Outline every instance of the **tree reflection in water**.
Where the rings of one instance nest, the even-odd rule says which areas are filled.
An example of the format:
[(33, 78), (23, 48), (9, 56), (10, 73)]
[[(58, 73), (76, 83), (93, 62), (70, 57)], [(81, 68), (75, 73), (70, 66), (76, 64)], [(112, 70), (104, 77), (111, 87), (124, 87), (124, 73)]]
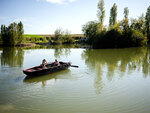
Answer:
[(22, 67), (24, 58), (24, 52), (22, 48), (10, 47), (7, 47), (3, 48), (3, 50), (1, 54), (1, 66), (7, 66), (14, 67), (19, 66), (17, 67)]
[(71, 50), (66, 48), (64, 49), (60, 49), (56, 48), (54, 54), (54, 55), (56, 58), (60, 58), (62, 56), (68, 57), (66, 56), (70, 55), (71, 51)]
[(85, 50), (82, 55), (82, 56), (85, 60), (86, 65), (92, 70), (96, 70), (95, 83), (94, 87), (95, 86), (99, 93), (103, 87), (103, 85), (102, 76), (105, 74), (108, 80), (111, 81), (116, 74), (122, 77), (127, 73), (129, 74), (134, 71), (142, 71), (143, 75), (143, 77), (147, 77), (150, 73), (150, 48), (146, 47), (142, 47), (144, 48), (134, 48), (116, 49), (109, 49), (91, 50)]

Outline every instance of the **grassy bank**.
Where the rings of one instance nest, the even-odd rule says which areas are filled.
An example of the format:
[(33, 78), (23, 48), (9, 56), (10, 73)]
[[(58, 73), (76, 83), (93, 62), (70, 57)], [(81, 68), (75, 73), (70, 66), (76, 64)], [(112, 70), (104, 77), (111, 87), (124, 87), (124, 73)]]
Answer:
[(48, 41), (52, 38), (48, 37), (47, 37), (39, 35), (28, 34), (24, 34), (24, 43), (45, 43), (50, 42)]
[[(24, 34), (24, 43), (45, 43), (52, 42), (53, 43), (55, 39), (55, 35), (45, 34), (47, 35), (42, 34), (44, 35), (40, 34), (42, 35), (30, 34)], [(85, 36), (82, 34), (71, 34), (71, 37), (75, 42), (81, 40), (82, 36), (83, 37)], [(62, 38), (57, 41), (62, 40), (63, 40), (63, 38)]]

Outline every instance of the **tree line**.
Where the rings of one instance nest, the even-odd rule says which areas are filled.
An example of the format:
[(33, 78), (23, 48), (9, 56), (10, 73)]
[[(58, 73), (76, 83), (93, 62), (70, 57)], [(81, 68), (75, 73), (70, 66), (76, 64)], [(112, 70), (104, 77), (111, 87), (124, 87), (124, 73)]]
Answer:
[(108, 27), (104, 26), (105, 12), (104, 4), (104, 0), (100, 0), (98, 3), (97, 7), (98, 9), (97, 13), (98, 21), (90, 21), (85, 24), (82, 29), (83, 33), (88, 37), (88, 43), (92, 45), (94, 49), (95, 48), (107, 48), (134, 47), (147, 45), (148, 42), (150, 42), (150, 5), (147, 9), (146, 15), (142, 14), (138, 19), (133, 19), (129, 20), (128, 15), (129, 15), (129, 11), (128, 7), (125, 7), (124, 10), (124, 16), (123, 20), (117, 22), (117, 6), (115, 2), (110, 10), (109, 25)]
[(57, 29), (56, 29), (54, 33), (55, 36), (52, 40), (54, 41), (51, 43), (56, 44), (71, 44), (75, 42), (75, 40), (72, 36), (70, 32), (71, 31), (65, 30), (61, 30), (63, 29), (59, 28)]
[(1, 30), (0, 37), (1, 35), (0, 39), (2, 39), (3, 45), (6, 46), (16, 46), (21, 44), (22, 43), (43, 43), (60, 44), (71, 44), (75, 42), (75, 40), (72, 36), (70, 32), (71, 31), (66, 30), (62, 30), (61, 28), (56, 29), (54, 33), (54, 37), (48, 37), (37, 35), (24, 35), (24, 31), (22, 22), (21, 21), (18, 23), (15, 22), (11, 23), (7, 28), (5, 25), (1, 25)]
[(24, 31), (22, 22), (21, 21), (18, 23), (14, 23), (16, 22), (11, 23), (7, 28), (5, 25), (1, 25), (1, 37), (3, 41), (3, 45), (6, 46), (15, 46), (21, 44), (23, 40), (23, 37)]

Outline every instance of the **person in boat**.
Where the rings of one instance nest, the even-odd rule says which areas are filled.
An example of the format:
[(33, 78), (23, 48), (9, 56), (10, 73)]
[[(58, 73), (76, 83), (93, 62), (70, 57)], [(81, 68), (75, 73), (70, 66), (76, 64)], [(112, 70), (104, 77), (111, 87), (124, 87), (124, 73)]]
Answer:
[(53, 65), (54, 66), (59, 66), (60, 64), (57, 60), (56, 58), (55, 61)]
[(45, 67), (45, 66), (47, 63), (47, 62), (44, 58), (42, 61), (42, 66)]

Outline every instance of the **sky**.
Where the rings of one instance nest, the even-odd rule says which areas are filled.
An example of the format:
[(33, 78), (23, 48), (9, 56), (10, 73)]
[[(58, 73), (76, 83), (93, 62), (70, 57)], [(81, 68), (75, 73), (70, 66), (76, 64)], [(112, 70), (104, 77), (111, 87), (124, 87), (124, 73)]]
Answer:
[[(24, 26), (24, 33), (27, 34), (54, 34), (55, 30), (59, 28), (61, 28), (64, 30), (68, 30), (73, 34), (82, 34), (82, 26), (88, 22), (89, 21), (91, 21), (98, 20), (97, 15), (97, 5), (99, 1), (100, 0), (0, 0), (0, 25), (5, 24), (7, 27), (10, 23), (15, 22), (17, 22), (22, 21), (22, 22)], [(129, 7), (129, 18), (138, 18), (142, 13), (146, 13), (147, 9), (150, 5), (150, 0), (104, 0), (105, 6), (105, 11), (106, 11), (104, 24), (108, 26), (109, 22), (110, 10), (114, 3), (118, 4), (117, 5), (118, 11), (117, 20), (121, 20), (123, 17), (123, 11), (125, 7)]]

